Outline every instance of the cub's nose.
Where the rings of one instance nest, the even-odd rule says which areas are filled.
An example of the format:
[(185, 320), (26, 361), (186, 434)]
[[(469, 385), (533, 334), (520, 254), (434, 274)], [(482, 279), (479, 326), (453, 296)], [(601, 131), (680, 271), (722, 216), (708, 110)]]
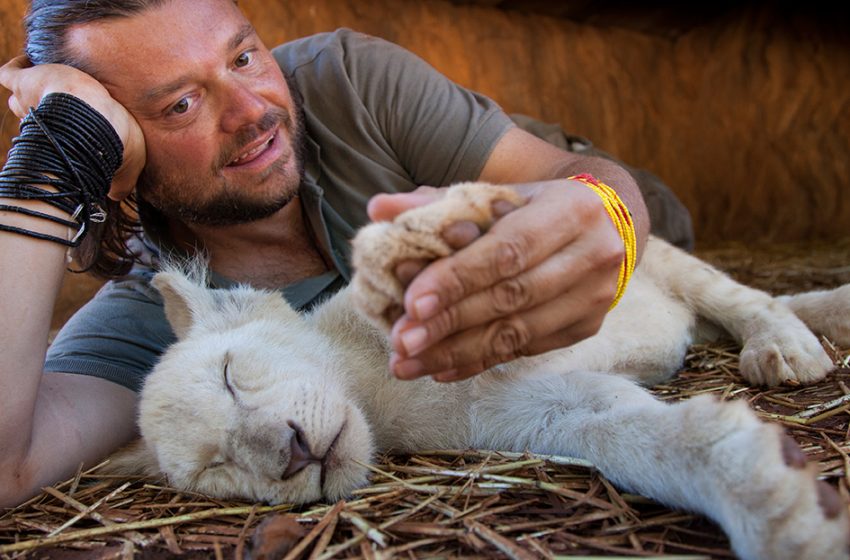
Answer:
[(289, 420), (288, 424), (292, 429), (292, 435), (289, 443), (290, 451), (290, 460), (281, 478), (283, 480), (290, 478), (311, 464), (317, 464), (321, 465), (322, 458), (314, 456), (311, 451), (304, 432), (302, 428), (295, 422)]

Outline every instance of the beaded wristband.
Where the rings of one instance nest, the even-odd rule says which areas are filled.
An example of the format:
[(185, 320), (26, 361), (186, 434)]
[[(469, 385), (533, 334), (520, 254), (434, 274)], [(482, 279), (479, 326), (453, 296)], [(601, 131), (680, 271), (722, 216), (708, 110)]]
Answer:
[(613, 309), (619, 302), (623, 295), (636, 266), (636, 238), (633, 221), (628, 209), (613, 189), (589, 174), (579, 174), (568, 178), (568, 180), (578, 181), (590, 188), (602, 199), (605, 209), (615, 226), (624, 244), (625, 254), (619, 270), (616, 296), (608, 310)]

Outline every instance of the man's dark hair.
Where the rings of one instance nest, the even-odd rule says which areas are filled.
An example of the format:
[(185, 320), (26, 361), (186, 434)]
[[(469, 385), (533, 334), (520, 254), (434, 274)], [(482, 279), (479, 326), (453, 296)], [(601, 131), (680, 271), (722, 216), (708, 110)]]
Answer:
[[(169, 0), (33, 0), (25, 20), (26, 34), (25, 53), (34, 64), (56, 63), (70, 65), (85, 71), (85, 61), (79, 60), (67, 48), (68, 33), (73, 26), (104, 20), (129, 17), (164, 4)], [(139, 203), (134, 192), (121, 203), (106, 198), (103, 205), (108, 215), (105, 222), (91, 225), (88, 235), (74, 254), (77, 261), (83, 268), (101, 277), (114, 277), (126, 274), (133, 265), (135, 256), (128, 246), (128, 239), (140, 230)]]

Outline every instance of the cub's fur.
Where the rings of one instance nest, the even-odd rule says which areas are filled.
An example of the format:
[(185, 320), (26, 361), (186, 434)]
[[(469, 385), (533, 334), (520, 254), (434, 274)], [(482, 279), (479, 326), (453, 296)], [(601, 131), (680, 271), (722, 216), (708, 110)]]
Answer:
[(822, 379), (833, 366), (805, 321), (841, 345), (850, 345), (850, 287), (778, 299), (740, 285), (701, 261), (652, 238), (622, 302), (607, 317), (599, 334), (569, 348), (511, 362), (460, 383), (440, 384), (427, 379), (401, 383), (388, 372), (387, 318), (401, 302), (402, 288), (391, 272), (401, 259), (442, 257), (453, 252), (439, 235), (447, 224), (466, 219), (486, 229), (494, 219), (490, 205), (499, 198), (522, 204), (509, 189), (476, 183), (454, 186), (441, 201), (361, 231), (355, 242), (356, 277), (352, 286), (305, 316), (292, 310), (278, 294), (245, 288), (223, 291), (206, 289), (202, 281), (171, 270), (154, 278), (179, 341), (167, 351), (144, 385), (140, 410), (141, 443), (115, 461), (165, 475), (172, 485), (221, 497), (236, 497), (275, 503), (338, 499), (367, 482), (367, 464), (376, 450), (471, 447), (568, 455), (586, 458), (623, 489), (708, 515), (725, 529), (737, 554), (746, 559), (847, 559), (848, 511), (834, 492), (816, 480), (814, 469), (789, 458), (788, 441), (778, 426), (761, 422), (744, 402), (724, 402), (705, 396), (674, 404), (661, 403), (640, 387), (668, 379), (680, 366), (688, 346), (723, 328), (742, 344), (741, 373), (753, 383), (773, 385), (789, 379), (807, 383)]

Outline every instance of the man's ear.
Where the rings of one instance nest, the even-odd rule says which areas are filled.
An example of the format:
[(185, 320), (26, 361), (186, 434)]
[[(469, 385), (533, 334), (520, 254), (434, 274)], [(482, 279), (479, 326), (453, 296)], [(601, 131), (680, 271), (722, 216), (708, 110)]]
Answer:
[(178, 339), (182, 339), (186, 336), (198, 319), (206, 315), (212, 309), (213, 299), (207, 288), (191, 280), (182, 272), (175, 270), (167, 270), (157, 274), (151, 282), (163, 297), (166, 316)]

